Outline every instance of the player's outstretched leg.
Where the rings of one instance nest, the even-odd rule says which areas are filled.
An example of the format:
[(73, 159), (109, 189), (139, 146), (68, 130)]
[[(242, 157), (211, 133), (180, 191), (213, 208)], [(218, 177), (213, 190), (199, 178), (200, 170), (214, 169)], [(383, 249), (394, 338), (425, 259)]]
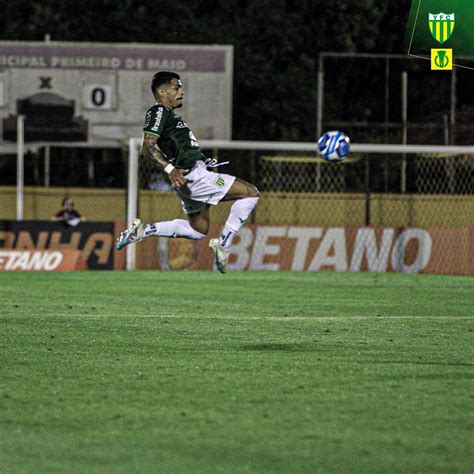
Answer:
[(205, 234), (199, 232), (192, 228), (188, 221), (181, 219), (176, 219), (172, 221), (167, 221), (150, 224), (145, 224), (139, 219), (134, 219), (130, 227), (121, 234), (117, 242), (117, 249), (119, 250), (129, 244), (139, 242), (145, 238), (152, 237), (185, 238), (194, 240), (198, 240), (204, 238)]
[(144, 230), (143, 237), (145, 238), (153, 236), (159, 237), (178, 238), (183, 238), (195, 240), (199, 240), (205, 237), (205, 234), (194, 229), (189, 222), (183, 219), (176, 219), (172, 221), (164, 221), (146, 225)]

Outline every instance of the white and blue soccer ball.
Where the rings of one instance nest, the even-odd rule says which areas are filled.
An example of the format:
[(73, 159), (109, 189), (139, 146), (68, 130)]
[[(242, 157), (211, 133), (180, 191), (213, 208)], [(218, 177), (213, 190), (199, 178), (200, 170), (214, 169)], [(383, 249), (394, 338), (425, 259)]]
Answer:
[(344, 159), (348, 155), (350, 148), (350, 138), (341, 131), (327, 131), (318, 139), (317, 146), (318, 152), (323, 159), (330, 162), (338, 162)]

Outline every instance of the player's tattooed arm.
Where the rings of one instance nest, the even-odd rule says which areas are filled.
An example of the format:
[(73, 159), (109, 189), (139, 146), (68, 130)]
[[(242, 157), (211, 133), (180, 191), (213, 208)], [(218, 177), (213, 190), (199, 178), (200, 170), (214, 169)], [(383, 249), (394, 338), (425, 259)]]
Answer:
[[(150, 160), (158, 163), (163, 170), (169, 163), (165, 158), (158, 146), (158, 137), (149, 133), (145, 133), (141, 149), (141, 155)], [(169, 174), (170, 181), (173, 186), (180, 187), (186, 184), (186, 180), (181, 169), (174, 168)]]
[(149, 133), (145, 133), (141, 149), (141, 155), (150, 160), (156, 162), (163, 168), (168, 165), (168, 161), (164, 157), (163, 153), (161, 151), (158, 146), (158, 137)]

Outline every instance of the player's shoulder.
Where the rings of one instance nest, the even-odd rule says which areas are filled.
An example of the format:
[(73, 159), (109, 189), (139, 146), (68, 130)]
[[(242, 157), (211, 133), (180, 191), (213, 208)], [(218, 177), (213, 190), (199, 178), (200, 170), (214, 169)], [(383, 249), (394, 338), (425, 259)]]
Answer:
[(168, 121), (169, 114), (172, 109), (168, 109), (168, 108), (160, 104), (156, 104), (149, 108), (146, 113), (143, 130), (146, 132), (152, 133), (160, 135), (165, 125)]
[(167, 115), (168, 113), (172, 111), (172, 109), (170, 109), (160, 104), (156, 103), (147, 110), (146, 115), (149, 116), (153, 116), (158, 114), (163, 115)]

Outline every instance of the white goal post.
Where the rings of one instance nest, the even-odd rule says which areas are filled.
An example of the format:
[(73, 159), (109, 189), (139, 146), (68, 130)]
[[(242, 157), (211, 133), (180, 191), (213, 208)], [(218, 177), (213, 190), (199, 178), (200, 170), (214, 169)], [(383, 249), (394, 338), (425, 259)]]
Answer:
[[(415, 145), (377, 144), (359, 144), (353, 143), (351, 147), (351, 153), (368, 156), (372, 154), (383, 155), (390, 160), (411, 155), (417, 155), (431, 157), (437, 157), (474, 156), (474, 146)], [(204, 150), (215, 150), (264, 151), (300, 154), (304, 153), (316, 156), (316, 143), (306, 142), (274, 142), (252, 141), (210, 140), (200, 140), (200, 148)], [(130, 138), (128, 144), (129, 155), (128, 172), (128, 182), (127, 223), (137, 216), (138, 209), (139, 165), (139, 150), (143, 138)], [(127, 246), (126, 269), (131, 270), (135, 269), (135, 245)]]

